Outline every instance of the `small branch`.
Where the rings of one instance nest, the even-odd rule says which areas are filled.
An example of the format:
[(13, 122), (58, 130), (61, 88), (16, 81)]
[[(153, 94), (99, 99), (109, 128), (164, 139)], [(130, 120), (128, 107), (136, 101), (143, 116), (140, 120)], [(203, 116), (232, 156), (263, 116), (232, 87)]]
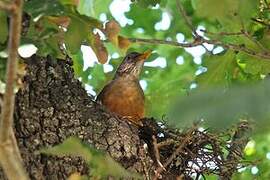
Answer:
[(200, 29), (200, 31), (210, 35), (225, 36), (237, 36), (245, 34), (241, 31), (242, 32), (220, 32), (214, 33), (207, 30)]
[(243, 52), (253, 57), (266, 59), (269, 60), (270, 60), (270, 53), (266, 52), (259, 52), (253, 51), (253, 50), (248, 48), (243, 45), (239, 45), (230, 43), (226, 43), (228, 44), (222, 42), (218, 40), (207, 40), (205, 39), (203, 40), (205, 43), (212, 44), (224, 47), (224, 48), (231, 49), (237, 51)]
[(230, 145), (229, 153), (223, 166), (221, 167), (220, 168), (220, 179), (223, 180), (230, 180), (233, 174), (237, 169), (237, 166), (243, 155), (243, 151), (249, 139), (249, 133), (250, 133), (252, 129), (250, 125), (247, 121), (241, 121), (238, 126), (234, 134), (232, 141)]
[(262, 49), (264, 52), (268, 52), (268, 49), (263, 46), (260, 42), (255, 39), (245, 30), (243, 30), (243, 32), (244, 36), (254, 43), (258, 46), (258, 48)]
[(166, 161), (167, 162), (163, 163), (163, 167), (159, 167), (156, 171), (156, 174), (154, 178), (152, 179), (157, 180), (159, 176), (166, 168), (175, 158), (182, 150), (191, 139), (192, 138), (192, 134), (195, 128), (196, 127), (194, 127), (190, 129), (185, 138), (181, 143)]
[(152, 137), (154, 150), (155, 152), (155, 156), (157, 163), (158, 167), (159, 167), (163, 168), (163, 166), (161, 162), (160, 161), (160, 153), (158, 148), (157, 141), (156, 137), (153, 135)]
[(26, 175), (25, 174), (22, 163), (18, 162), (18, 159), (14, 152), (17, 150), (9, 148), (9, 145), (1, 144), (0, 147), (0, 159), (1, 159), (0, 163), (8, 179), (15, 179), (26, 180), (28, 179)]
[[(180, 1), (181, 0), (176, 0), (176, 4), (179, 11), (181, 15), (184, 19), (188, 27), (189, 27), (193, 34), (195, 39), (194, 41), (203, 42), (199, 45), (202, 45), (208, 52), (208, 50), (203, 44), (203, 43), (207, 43), (211, 44), (218, 45), (238, 51), (242, 51), (254, 57), (262, 58), (266, 59), (270, 59), (270, 53), (267, 51), (266, 51), (262, 53), (258, 53), (250, 49), (243, 47), (240, 45), (230, 44), (226, 44), (220, 41), (216, 40), (207, 40), (204, 38), (198, 35), (198, 34), (191, 21), (187, 15), (185, 10)], [(222, 32), (217, 35), (246, 35), (245, 32), (228, 33)], [(191, 46), (193, 44), (192, 42)], [(259, 44), (257, 43), (256, 43), (257, 45)], [(262, 49), (265, 50), (265, 48)]]
[(251, 20), (255, 22), (263, 25), (268, 27), (269, 25), (270, 27), (270, 24), (267, 22), (266, 22), (263, 20), (259, 18), (251, 18)]
[(200, 41), (196, 41), (189, 43), (181, 43), (173, 41), (164, 40), (154, 39), (150, 39), (134, 38), (128, 38), (129, 40), (130, 41), (134, 43), (140, 43), (149, 44), (153, 44), (160, 45), (158, 44), (169, 45), (179, 47), (186, 48), (190, 47), (194, 47), (202, 44), (202, 42)]
[[(17, 61), (17, 52), (19, 45), (20, 40), (21, 24), (21, 10), (16, 10), (18, 11), (13, 12), (11, 16), (10, 31), (8, 47), (9, 54), (8, 59), (7, 65), (6, 80), (6, 86), (4, 98), (2, 114), (1, 113), (0, 135), (0, 142), (4, 142), (8, 140), (10, 130), (11, 130), (13, 122), (14, 99), (14, 82), (16, 81)], [(22, 0), (15, 0), (14, 2), (18, 6), (17, 9), (21, 9)]]
[(164, 141), (163, 141), (157, 144), (157, 147), (160, 148), (165, 147), (163, 146), (168, 146), (175, 143), (175, 140), (171, 139), (169, 139)]
[(193, 34), (195, 37), (196, 38), (201, 37), (197, 34), (196, 30), (193, 25), (191, 21), (187, 15), (185, 10), (180, 1), (178, 0), (176, 0), (176, 4), (181, 16), (184, 18), (185, 22), (190, 29)]
[(196, 46), (201, 45), (204, 43), (206, 43), (224, 47), (224, 48), (231, 49), (237, 51), (243, 52), (251, 56), (258, 58), (262, 58), (265, 60), (270, 60), (270, 53), (264, 52), (263, 53), (254, 51), (242, 45), (235, 44), (229, 43), (223, 43), (222, 41), (216, 40), (208, 40), (203, 38), (199, 39), (196, 40), (190, 43), (180, 43), (173, 41), (162, 40), (156, 39), (151, 39), (133, 38), (129, 38), (130, 41), (134, 43), (150, 44), (154, 44), (158, 45), (160, 44), (173, 46), (183, 48), (195, 47)]
[(17, 66), (18, 49), (20, 42), (21, 28), (22, 14), (23, 0), (14, 0), (10, 4), (6, 4), (1, 1), (0, 8), (10, 11), (10, 28), (9, 32), (8, 53), (8, 57), (6, 77), (6, 87), (4, 96), (4, 100), (2, 108), (0, 127), (0, 151), (1, 155), (0, 162), (8, 179), (28, 179), (25, 172), (19, 150), (16, 141), (13, 130), (13, 124), (14, 104), (15, 98), (14, 89), (14, 85), (16, 80)]

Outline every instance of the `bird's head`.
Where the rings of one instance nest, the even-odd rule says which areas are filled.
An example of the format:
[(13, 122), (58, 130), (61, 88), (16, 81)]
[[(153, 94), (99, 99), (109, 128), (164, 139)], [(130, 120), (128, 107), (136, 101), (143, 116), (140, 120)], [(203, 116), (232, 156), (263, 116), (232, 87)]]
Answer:
[(128, 76), (133, 76), (137, 78), (138, 78), (141, 71), (143, 67), (144, 61), (151, 55), (151, 51), (149, 50), (143, 53), (132, 52), (126, 55), (122, 62), (118, 68), (115, 75), (115, 78), (120, 76), (125, 77), (125, 76), (130, 77)]

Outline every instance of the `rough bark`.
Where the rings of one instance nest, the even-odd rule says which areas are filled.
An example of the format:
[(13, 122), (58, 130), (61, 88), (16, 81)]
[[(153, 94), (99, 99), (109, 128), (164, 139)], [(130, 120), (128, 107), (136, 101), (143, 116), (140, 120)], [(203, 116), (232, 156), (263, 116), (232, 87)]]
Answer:
[(49, 57), (43, 58), (34, 56), (26, 61), (27, 67), (27, 73), (24, 79), (24, 87), (18, 91), (16, 98), (15, 117), (15, 126), (16, 136), (24, 162), (31, 179), (66, 179), (71, 173), (78, 172), (85, 174), (88, 170), (84, 162), (79, 158), (71, 158), (67, 157), (63, 158), (52, 157), (41, 155), (36, 153), (40, 148), (52, 146), (60, 143), (70, 136), (76, 136), (99, 149), (107, 151), (113, 158), (122, 164), (125, 168), (145, 174), (151, 171), (152, 165), (151, 159), (142, 147), (143, 145), (138, 135), (138, 129), (134, 126), (122, 120), (106, 111), (101, 105), (97, 104), (93, 101), (93, 97), (87, 94), (82, 85), (75, 77), (71, 66), (72, 62), (69, 60), (54, 60)]

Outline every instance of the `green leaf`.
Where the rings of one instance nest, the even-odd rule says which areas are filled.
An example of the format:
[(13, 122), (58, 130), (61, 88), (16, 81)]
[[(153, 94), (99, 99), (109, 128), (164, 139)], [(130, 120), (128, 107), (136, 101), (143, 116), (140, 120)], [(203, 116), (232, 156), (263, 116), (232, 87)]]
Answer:
[(129, 33), (125, 34), (129, 37), (130, 35), (130, 31), (132, 31), (138, 28), (142, 28), (145, 30), (145, 34), (150, 35), (154, 35), (156, 32), (155, 28), (155, 24), (161, 20), (161, 15), (162, 11), (159, 9), (148, 9), (142, 8), (133, 4), (131, 4), (131, 10), (124, 14), (128, 17), (126, 18), (133, 19), (134, 21), (134, 23), (132, 25), (128, 26), (123, 30), (125, 31), (129, 31)]
[(240, 18), (245, 21), (249, 20), (256, 15), (259, 9), (259, 0), (239, 0), (238, 10), (239, 14)]
[(0, 43), (2, 43), (2, 44), (6, 42), (7, 40), (8, 34), (8, 30), (7, 17), (6, 13), (2, 11), (0, 11), (0, 28), (1, 26), (0, 31)]
[(259, 38), (259, 43), (261, 43), (266, 49), (270, 50), (270, 30), (267, 28), (266, 27), (258, 29), (254, 34), (256, 38), (257, 37), (258, 40)]
[(63, 15), (64, 11), (64, 7), (59, 1), (53, 0), (42, 0), (44, 1), (36, 0), (30, 0), (32, 1), (27, 1), (24, 6), (24, 11), (31, 15), (34, 18), (45, 15), (47, 16), (52, 15)]
[(80, 50), (75, 54), (71, 54), (71, 57), (73, 61), (73, 68), (76, 76), (78, 77), (82, 76), (83, 72), (84, 62), (83, 55), (81, 50)]
[(243, 67), (244, 72), (249, 73), (253, 75), (265, 75), (270, 73), (270, 63), (269, 59), (266, 59), (254, 57), (241, 52), (242, 53), (238, 53), (237, 58), (241, 61), (239, 62), (244, 64), (244, 69)]
[(90, 69), (91, 73), (89, 74), (93, 77), (87, 82), (93, 86), (95, 91), (98, 92), (102, 89), (104, 84), (106, 83), (108, 79), (105, 74), (103, 69), (103, 65), (99, 64), (95, 64), (94, 67), (93, 67)]
[(155, 5), (160, 3), (162, 1), (160, 0), (138, 0), (136, 3), (140, 6), (144, 8), (146, 8), (150, 6), (155, 6)]
[[(147, 86), (145, 91), (146, 103), (146, 115), (157, 118), (162, 118), (162, 116), (167, 115), (169, 110), (169, 106), (174, 102), (175, 98), (181, 95), (186, 95), (189, 89), (190, 82), (194, 80), (195, 76), (196, 66), (193, 64), (191, 56), (185, 56), (187, 54), (180, 54), (180, 52), (175, 50), (176, 49), (162, 47), (159, 49), (163, 49), (163, 53), (168, 55), (166, 58), (167, 62), (167, 66), (165, 68), (155, 67), (146, 67), (145, 65), (141, 78), (147, 82)], [(184, 64), (180, 65), (176, 64), (176, 58), (180, 55), (184, 55), (184, 60)], [(169, 53), (165, 52), (170, 49)], [(163, 103), (156, 103), (161, 102)]]
[(85, 15), (90, 17), (93, 16), (94, 16), (93, 1), (95, 0), (80, 0), (78, 6), (77, 5), (77, 10), (81, 15)]
[(103, 13), (107, 14), (110, 13), (109, 7), (112, 1), (113, 0), (101, 0), (103, 1), (97, 0), (92, 0), (94, 1), (93, 3), (93, 7), (92, 9), (94, 13), (93, 17), (98, 18), (99, 18), (100, 14)]
[(251, 17), (255, 16), (256, 11), (258, 7), (258, 4), (259, 0), (225, 0), (221, 1), (211, 0), (194, 0), (193, 3), (193, 7), (196, 7), (196, 13), (198, 17), (201, 17), (206, 18), (212, 21), (213, 21), (217, 20), (223, 27), (223, 29), (230, 31), (230, 32), (235, 31), (242, 29), (242, 24), (249, 24), (251, 21)]
[(79, 50), (81, 46), (83, 41), (86, 40), (87, 37), (90, 32), (90, 29), (88, 24), (83, 21), (82, 21), (75, 16), (73, 16), (69, 25), (66, 33), (65, 34), (65, 41), (67, 49), (73, 54), (74, 54)]
[(265, 82), (253, 85), (232, 86), (229, 90), (224, 92), (224, 88), (218, 88), (205, 90), (195, 91), (191, 95), (184, 98), (178, 100), (178, 101), (173, 107), (170, 114), (169, 123), (175, 127), (182, 128), (191, 125), (195, 121), (199, 120), (204, 119), (206, 126), (212, 129), (223, 129), (228, 128), (233, 124), (238, 121), (240, 117), (255, 119), (257, 127), (261, 129), (265, 127), (264, 129), (269, 130), (269, 126), (265, 126), (269, 122), (270, 102), (268, 97), (270, 92), (270, 81), (265, 81)]
[(5, 78), (6, 70), (7, 59), (5, 58), (0, 57), (0, 81), (5, 82)]
[(71, 138), (66, 139), (63, 143), (50, 148), (45, 148), (38, 151), (40, 153), (51, 155), (62, 156), (79, 156), (83, 158), (84, 160), (88, 162), (92, 160), (94, 155), (98, 154), (97, 150), (89, 146), (89, 147), (81, 142), (80, 139), (73, 137), (69, 137)]
[(89, 36), (90, 38), (92, 37), (91, 35), (94, 28), (101, 28), (102, 26), (102, 24), (97, 20), (93, 18), (83, 15), (75, 14), (77, 13), (68, 12), (67, 14), (71, 19), (71, 21), (67, 29), (67, 31), (65, 34), (65, 42), (67, 46), (67, 49), (73, 54), (75, 54), (80, 48), (82, 44), (82, 42), (88, 40)]
[(231, 51), (227, 51), (225, 54), (211, 55), (207, 56), (203, 61), (203, 66), (207, 67), (207, 71), (197, 76), (196, 80), (200, 88), (203, 88), (215, 85), (215, 86), (220, 85), (228, 85), (233, 77), (233, 75), (234, 69), (239, 68), (236, 66), (235, 53)]
[(107, 154), (103, 152), (97, 150), (91, 146), (90, 146), (86, 144), (82, 143), (80, 139), (73, 137), (69, 137), (71, 138), (66, 139), (63, 143), (50, 148), (44, 149), (42, 149), (38, 152), (44, 154), (60, 156), (60, 157), (65, 156), (79, 156), (81, 157), (90, 165), (91, 169), (91, 175), (95, 177), (105, 177), (103, 178), (110, 176), (122, 178), (128, 177), (133, 178), (140, 178), (139, 174), (129, 172), (116, 162)]
[(61, 4), (66, 5), (74, 5), (72, 6), (76, 5), (76, 0), (58, 0)]

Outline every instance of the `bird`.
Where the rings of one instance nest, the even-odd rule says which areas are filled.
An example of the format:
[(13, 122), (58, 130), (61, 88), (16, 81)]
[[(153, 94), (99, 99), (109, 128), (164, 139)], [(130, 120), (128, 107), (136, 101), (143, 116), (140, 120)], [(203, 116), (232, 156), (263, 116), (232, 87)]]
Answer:
[(136, 125), (141, 125), (141, 120), (145, 114), (145, 100), (144, 93), (140, 85), (139, 80), (139, 76), (143, 68), (144, 61), (151, 55), (151, 51), (149, 50), (142, 53), (134, 52), (129, 53), (125, 56), (122, 62), (118, 67), (112, 80), (107, 84), (104, 87), (98, 95), (96, 100), (100, 103), (106, 107), (106, 109), (115, 114), (126, 119), (130, 122)]

